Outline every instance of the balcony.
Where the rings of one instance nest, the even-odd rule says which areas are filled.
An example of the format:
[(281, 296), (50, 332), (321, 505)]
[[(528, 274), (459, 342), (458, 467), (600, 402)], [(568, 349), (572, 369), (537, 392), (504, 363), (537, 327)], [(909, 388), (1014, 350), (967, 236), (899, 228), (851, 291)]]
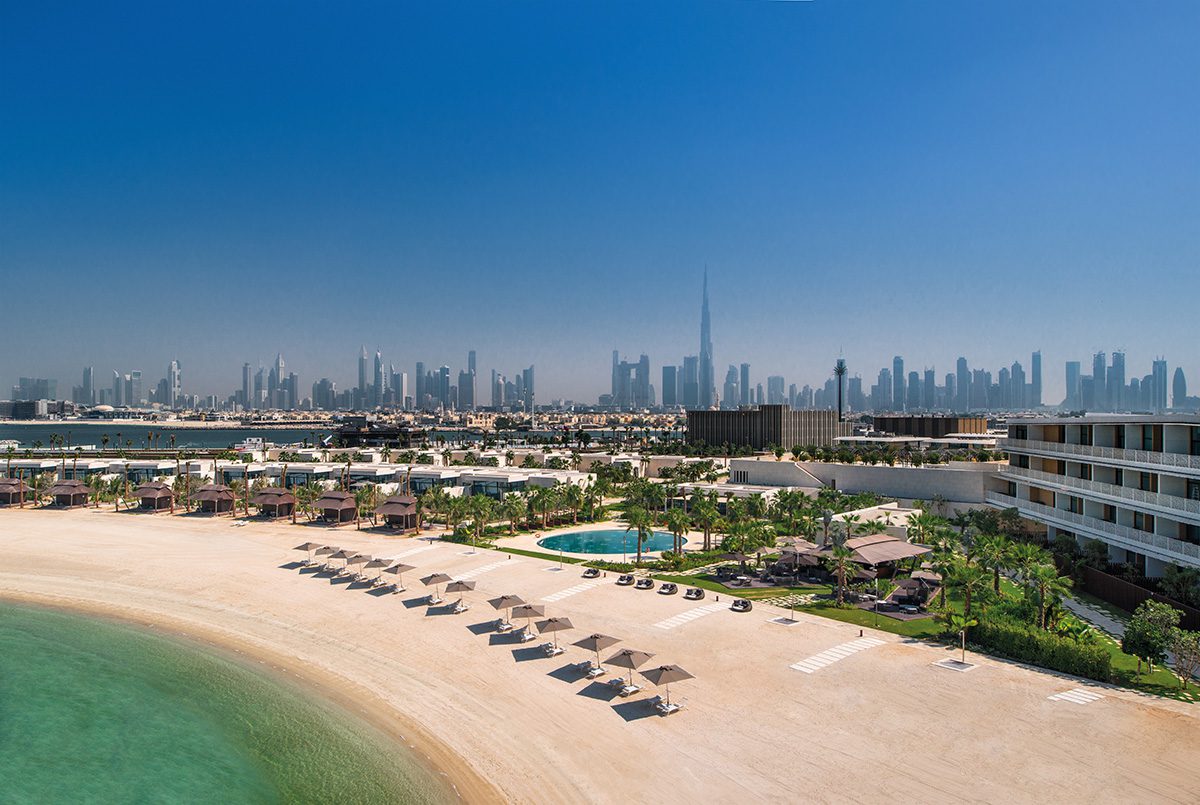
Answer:
[(1005, 466), (1000, 473), (1000, 478), (1009, 478), (1053, 486), (1063, 491), (1076, 491), (1112, 504), (1127, 507), (1135, 505), (1139, 508), (1152, 508), (1169, 516), (1187, 516), (1200, 519), (1200, 501), (1122, 486), (1013, 466)]
[(1200, 457), (1181, 453), (1170, 453), (1141, 450), (1016, 439), (998, 439), (998, 448), (1007, 452), (1027, 453), (1065, 457), (1076, 460), (1126, 466), (1138, 469), (1150, 468), (1187, 476), (1200, 477)]
[(1200, 546), (1163, 536), (1153, 534), (1128, 527), (1002, 494), (989, 491), (984, 497), (988, 504), (1003, 508), (1016, 507), (1024, 517), (1072, 531), (1082, 536), (1094, 538), (1171, 563), (1200, 568)]

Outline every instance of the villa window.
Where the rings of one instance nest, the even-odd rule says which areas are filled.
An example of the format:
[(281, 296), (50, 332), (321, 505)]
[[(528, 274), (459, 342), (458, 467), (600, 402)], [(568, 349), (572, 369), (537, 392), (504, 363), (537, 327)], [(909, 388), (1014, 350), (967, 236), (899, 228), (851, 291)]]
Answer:
[(1154, 529), (1154, 516), (1140, 512), (1134, 512), (1133, 521), (1134, 528), (1149, 533), (1153, 533)]
[(1158, 476), (1152, 473), (1141, 472), (1139, 480), (1139, 489), (1143, 491), (1154, 492), (1158, 492)]
[(1116, 508), (1109, 504), (1104, 504), (1101, 516), (1101, 519), (1107, 522), (1114, 523), (1116, 522)]

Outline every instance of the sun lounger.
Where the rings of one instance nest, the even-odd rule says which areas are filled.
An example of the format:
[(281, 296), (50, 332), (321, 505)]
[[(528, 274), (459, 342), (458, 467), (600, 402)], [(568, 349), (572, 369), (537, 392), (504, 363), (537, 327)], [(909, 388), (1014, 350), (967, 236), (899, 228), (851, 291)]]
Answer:
[(688, 600), (702, 600), (705, 596), (704, 590), (700, 588), (690, 588), (684, 592), (684, 598)]
[(752, 603), (746, 599), (737, 599), (731, 604), (731, 609), (736, 612), (742, 613), (751, 611), (753, 607)]
[(642, 689), (640, 685), (622, 682), (621, 688), (618, 692), (618, 695), (623, 698), (630, 696), (641, 691)]
[(607, 673), (607, 671), (602, 667), (593, 665), (586, 673), (586, 679), (593, 680)]
[(640, 578), (635, 584), (635, 589), (644, 590), (649, 590), (655, 588), (654, 580), (649, 578)]
[(678, 711), (683, 708), (683, 704), (680, 702), (673, 702), (669, 703), (664, 700), (659, 699), (654, 705), (655, 708), (661, 715), (666, 716)]
[(540, 647), (546, 655), (548, 657), (553, 657), (562, 654), (565, 650), (563, 647), (557, 646), (551, 643), (543, 643)]
[(530, 642), (536, 639), (537, 635), (531, 630), (526, 628), (519, 631), (519, 638), (521, 643)]
[(440, 605), (445, 602), (438, 596), (432, 594), (427, 597), (427, 603), (431, 606), (435, 606)]
[(461, 598), (454, 603), (451, 610), (453, 614), (460, 614), (470, 609), (470, 604), (465, 602)]
[(513, 624), (503, 620), (498, 620), (495, 627), (497, 632), (502, 634), (510, 632), (515, 628)]
[(630, 585), (634, 583), (634, 577), (629, 574), (619, 576), (616, 582), (617, 585), (626, 586)]
[(600, 577), (600, 570), (597, 568), (589, 568), (583, 571), (582, 577), (590, 579)]

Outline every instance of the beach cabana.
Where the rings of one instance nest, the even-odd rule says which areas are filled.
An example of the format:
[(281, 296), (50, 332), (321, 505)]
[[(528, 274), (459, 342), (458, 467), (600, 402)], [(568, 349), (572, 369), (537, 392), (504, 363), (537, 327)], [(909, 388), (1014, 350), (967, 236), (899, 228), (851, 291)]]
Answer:
[(320, 513), (321, 519), (328, 523), (339, 525), (355, 521), (357, 517), (357, 503), (354, 496), (347, 492), (334, 490), (326, 492), (312, 504)]
[(376, 513), (384, 518), (385, 523), (390, 527), (404, 531), (415, 530), (417, 525), (417, 501), (415, 497), (404, 495), (394, 495), (389, 497), (376, 509)]
[(141, 484), (134, 492), (134, 496), (138, 498), (140, 510), (155, 512), (167, 509), (173, 509), (173, 493), (171, 487), (162, 481), (152, 481)]
[(66, 480), (57, 482), (48, 490), (48, 494), (53, 500), (54, 505), (65, 508), (70, 508), (76, 506), (87, 506), (90, 489), (81, 480)]
[(235, 494), (231, 488), (222, 484), (206, 484), (191, 495), (191, 500), (196, 503), (199, 511), (206, 513), (218, 514), (233, 511), (235, 502)]
[(19, 505), (23, 496), (27, 500), (30, 495), (29, 485), (17, 478), (0, 478), (0, 505)]
[(292, 514), (296, 504), (296, 499), (293, 493), (285, 489), (276, 487), (268, 487), (262, 489), (252, 497), (250, 503), (258, 507), (261, 514), (272, 518), (287, 517)]

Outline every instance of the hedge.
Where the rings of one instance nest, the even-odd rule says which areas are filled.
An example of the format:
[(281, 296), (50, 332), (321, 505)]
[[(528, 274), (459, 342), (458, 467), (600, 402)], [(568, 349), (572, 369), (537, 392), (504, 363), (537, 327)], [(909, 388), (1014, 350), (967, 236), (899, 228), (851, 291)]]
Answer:
[(1022, 623), (1005, 619), (995, 619), (971, 628), (970, 640), (988, 651), (1003, 657), (1102, 682), (1109, 682), (1111, 678), (1111, 656), (1102, 646), (1084, 643)]

